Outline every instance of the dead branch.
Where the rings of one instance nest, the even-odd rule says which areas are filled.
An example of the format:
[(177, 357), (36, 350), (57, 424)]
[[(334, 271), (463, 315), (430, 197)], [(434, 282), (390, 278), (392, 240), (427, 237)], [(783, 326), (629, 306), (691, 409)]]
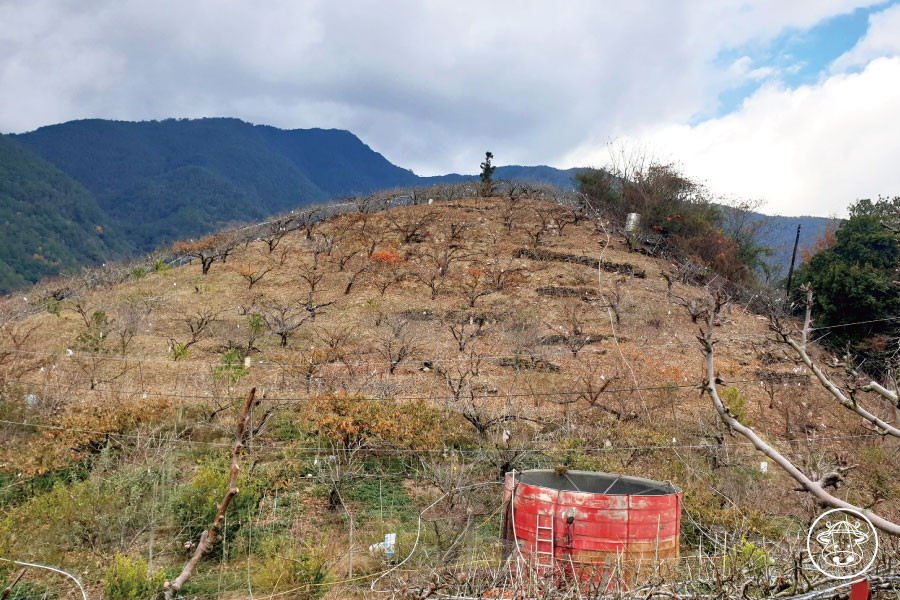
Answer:
[(11, 592), (13, 587), (21, 580), (25, 573), (26, 569), (22, 568), (13, 580), (4, 590), (0, 596), (0, 600), (5, 600)]

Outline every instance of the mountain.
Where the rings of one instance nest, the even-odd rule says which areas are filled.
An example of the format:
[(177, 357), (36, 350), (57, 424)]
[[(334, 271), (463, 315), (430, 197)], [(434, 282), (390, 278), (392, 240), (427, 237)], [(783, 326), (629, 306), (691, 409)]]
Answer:
[(15, 138), (60, 168), (90, 191), (101, 208), (126, 231), (138, 251), (150, 251), (162, 243), (206, 233), (229, 222), (250, 220), (308, 203), (325, 201), (329, 197), (290, 159), (271, 147), (256, 127), (235, 119), (202, 119), (138, 122), (83, 120), (45, 127)]
[(780, 266), (783, 270), (782, 275), (786, 275), (789, 267), (798, 225), (800, 225), (800, 242), (798, 248), (798, 265), (800, 251), (805, 247), (812, 246), (816, 239), (821, 238), (832, 219), (823, 217), (805, 216), (794, 217), (778, 216), (772, 216), (757, 214), (756, 218), (766, 220), (767, 224), (761, 232), (761, 242), (774, 250), (773, 254), (769, 260), (770, 264)]
[[(472, 180), (478, 176), (454, 174), (426, 178), (395, 165), (347, 130), (323, 129), (285, 130), (229, 118), (206, 118), (135, 122), (88, 119), (47, 126), (28, 133), (7, 136), (5, 149), (15, 142), (19, 154), (30, 150), (31, 162), (16, 161), (21, 175), (38, 185), (55, 189), (60, 184), (88, 210), (60, 213), (51, 204), (46, 208), (34, 190), (10, 191), (0, 204), (0, 211), (15, 213), (22, 202), (28, 204), (31, 225), (14, 230), (27, 233), (3, 245), (5, 283), (0, 292), (35, 281), (48, 274), (97, 261), (99, 255), (120, 257), (129, 253), (146, 253), (175, 240), (201, 236), (231, 223), (251, 221), (313, 203), (324, 203), (345, 195), (364, 194), (383, 189)], [(71, 231), (93, 230), (95, 225), (118, 236), (114, 239), (97, 239), (96, 233), (80, 237), (56, 251), (53, 259), (33, 258), (42, 254), (21, 240), (36, 240), (41, 248), (53, 243), (53, 234), (31, 230), (38, 225), (38, 211), (46, 209), (50, 222), (43, 225), (58, 233), (65, 218)], [(569, 190), (579, 169), (562, 170), (546, 166), (512, 166), (498, 166), (494, 178), (543, 182)], [(765, 243), (779, 249), (775, 261), (786, 266), (797, 220), (774, 218)], [(826, 219), (809, 218), (801, 239), (810, 240), (825, 227)]]
[(290, 160), (310, 178), (317, 187), (332, 198), (343, 195), (362, 194), (393, 187), (422, 185), (423, 180), (410, 170), (398, 167), (370, 148), (349, 131), (330, 129), (283, 130), (268, 126), (254, 126), (255, 130), (277, 150)]
[(61, 271), (98, 263), (111, 257), (120, 256), (130, 248), (91, 195), (83, 186), (56, 167), (7, 136), (0, 135), (0, 240), (0, 295)]

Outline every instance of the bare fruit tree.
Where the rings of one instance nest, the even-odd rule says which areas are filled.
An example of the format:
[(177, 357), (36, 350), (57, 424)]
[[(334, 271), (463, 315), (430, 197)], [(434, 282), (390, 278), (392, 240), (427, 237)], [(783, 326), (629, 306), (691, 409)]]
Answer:
[(468, 345), (476, 339), (485, 333), (484, 329), (486, 322), (486, 318), (481, 315), (466, 315), (469, 317), (453, 320), (448, 323), (448, 328), (457, 345), (459, 352), (465, 352)]
[[(871, 424), (881, 433), (900, 438), (900, 430), (863, 407), (859, 401), (860, 392), (874, 393), (881, 401), (887, 401), (894, 410), (900, 410), (900, 400), (896, 389), (892, 390), (872, 380), (860, 386), (851, 380), (848, 391), (842, 390), (838, 384), (824, 372), (823, 368), (813, 361), (808, 351), (807, 344), (811, 330), (813, 298), (813, 290), (807, 285), (800, 288), (806, 293), (806, 309), (799, 342), (792, 336), (790, 328), (781, 320), (777, 318), (772, 319), (771, 327), (778, 335), (783, 343), (792, 348), (804, 365), (809, 368), (821, 384), (838, 402), (841, 406), (853, 412)], [(852, 366), (848, 359), (841, 366), (855, 380), (860, 378), (859, 374)]]
[(408, 320), (393, 317), (384, 319), (376, 340), (376, 352), (388, 363), (389, 373), (393, 374), (399, 365), (417, 353), (419, 348), (418, 332), (414, 330)]
[(33, 356), (23, 351), (34, 337), (37, 331), (37, 326), (32, 324), (25, 324), (10, 314), (5, 314), (0, 311), (0, 390), (4, 387), (6, 380), (16, 380), (35, 367), (36, 361)]
[(433, 301), (444, 288), (453, 263), (466, 259), (467, 255), (461, 247), (447, 244), (439, 247), (435, 247), (425, 250), (420, 257), (418, 268), (413, 271), (412, 277), (425, 285), (430, 291), (431, 297)]
[(317, 480), (329, 489), (328, 504), (328, 510), (347, 509), (344, 498), (344, 493), (348, 485), (364, 472), (364, 447), (362, 442), (358, 441), (347, 447), (332, 444), (329, 455), (316, 457), (315, 463)]
[(263, 266), (255, 267), (248, 264), (240, 267), (238, 273), (248, 282), (248, 289), (252, 289), (263, 277), (277, 268), (283, 265), (286, 259), (286, 253), (281, 253), (280, 255), (276, 255), (266, 261)]
[(205, 337), (211, 325), (219, 320), (219, 313), (211, 308), (203, 308), (186, 315), (181, 320), (188, 330), (189, 338), (184, 342), (179, 342), (174, 338), (169, 338), (170, 348), (174, 355), (176, 360), (185, 356), (188, 349)]
[(260, 238), (266, 244), (269, 254), (273, 253), (284, 237), (289, 233), (298, 229), (298, 225), (294, 215), (285, 215), (269, 220), (266, 231)]
[(260, 314), (270, 332), (279, 337), (281, 347), (287, 347), (289, 336), (309, 319), (309, 314), (304, 305), (296, 301), (289, 300), (285, 301), (280, 301), (272, 299), (261, 309)]
[(570, 224), (576, 223), (575, 211), (564, 205), (557, 205), (550, 213), (550, 218), (554, 226), (554, 231), (557, 236), (561, 236), (565, 227)]
[(428, 231), (428, 227), (437, 219), (437, 212), (430, 210), (423, 212), (406, 212), (394, 211), (387, 213), (387, 218), (392, 231), (398, 235), (401, 243), (405, 244), (412, 243), (418, 243), (424, 241)]
[(217, 260), (226, 261), (227, 257), (238, 245), (238, 239), (228, 231), (219, 234), (208, 236), (196, 241), (182, 242), (177, 242), (172, 245), (172, 251), (177, 254), (187, 256), (200, 261), (201, 265), (202, 275), (207, 275), (213, 263)]
[[(807, 475), (790, 460), (765, 441), (750, 427), (741, 422), (721, 400), (718, 393), (714, 357), (714, 347), (716, 343), (713, 332), (716, 321), (727, 302), (725, 298), (717, 296), (708, 303), (704, 316), (704, 325), (698, 337), (703, 351), (706, 372), (703, 387), (704, 391), (709, 394), (715, 409), (729, 430), (736, 432), (748, 439), (757, 450), (765, 455), (799, 483), (802, 490), (810, 493), (821, 503), (832, 508), (850, 509), (865, 515), (875, 527), (891, 535), (900, 536), (900, 524), (889, 521), (865, 507), (855, 505), (841, 499), (827, 491), (827, 487), (834, 485), (834, 479), (842, 479), (842, 472), (836, 471), (824, 473), (814, 480)], [(822, 383), (835, 396), (834, 386), (826, 383), (827, 377)]]
[(471, 391), (475, 378), (478, 377), (483, 359), (482, 355), (475, 350), (471, 350), (465, 355), (459, 357), (454, 361), (448, 367), (441, 369), (441, 374), (447, 389), (453, 397), (453, 401), (458, 403), (463, 397)]

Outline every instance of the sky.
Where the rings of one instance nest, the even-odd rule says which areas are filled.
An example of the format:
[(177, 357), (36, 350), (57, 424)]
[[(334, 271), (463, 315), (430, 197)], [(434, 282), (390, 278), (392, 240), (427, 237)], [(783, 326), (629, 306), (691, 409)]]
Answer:
[(141, 120), (180, 117), (228, 116), (284, 128), (347, 128), (394, 163), (423, 175), (476, 172), (486, 150), (494, 152), (496, 164), (546, 164), (561, 168), (605, 165), (626, 147), (675, 164), (722, 196), (763, 201), (766, 213), (840, 216), (853, 199), (900, 193), (900, 3), (847, 0), (804, 0), (504, 1), (432, 0), (235, 2), (227, 0), (0, 0), (0, 132), (12, 133), (79, 118)]

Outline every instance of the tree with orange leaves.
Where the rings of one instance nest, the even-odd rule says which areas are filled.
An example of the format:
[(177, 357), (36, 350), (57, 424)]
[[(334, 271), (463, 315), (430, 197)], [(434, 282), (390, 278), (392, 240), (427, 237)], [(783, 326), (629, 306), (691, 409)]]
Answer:
[(226, 233), (222, 233), (214, 235), (207, 236), (198, 240), (191, 240), (187, 242), (174, 242), (171, 248), (172, 252), (200, 260), (203, 276), (207, 275), (213, 262), (218, 259), (224, 260), (237, 245), (237, 241), (235, 237)]
[(387, 290), (394, 285), (401, 283), (405, 277), (402, 267), (406, 262), (405, 258), (401, 256), (393, 246), (388, 246), (372, 253), (369, 258), (372, 268), (371, 273), (372, 281), (383, 297)]

